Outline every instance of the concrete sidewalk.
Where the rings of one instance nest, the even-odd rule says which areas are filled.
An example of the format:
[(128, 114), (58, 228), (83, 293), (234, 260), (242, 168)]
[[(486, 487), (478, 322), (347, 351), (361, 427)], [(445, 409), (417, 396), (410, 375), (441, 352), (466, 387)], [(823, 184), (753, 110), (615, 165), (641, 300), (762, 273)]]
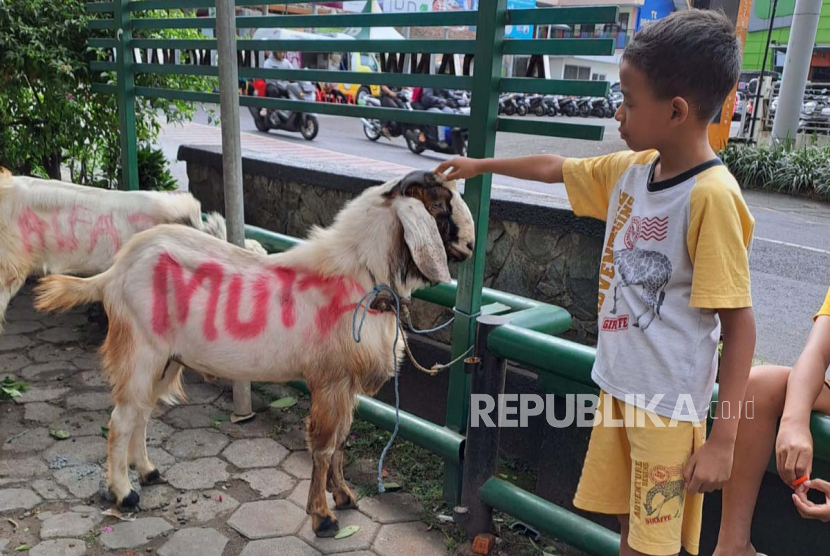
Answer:
[[(264, 397), (289, 395), (292, 390), (272, 384), (254, 394), (255, 420), (235, 425), (226, 420), (232, 405), (231, 384), (207, 383), (188, 375), (188, 405), (158, 408), (148, 428), (149, 455), (170, 483), (146, 487), (141, 491), (141, 510), (130, 523), (101, 513), (113, 505), (103, 499), (100, 491), (106, 467), (107, 443), (104, 434), (112, 404), (109, 388), (100, 372), (96, 351), (104, 337), (80, 309), (59, 317), (34, 311), (28, 285), (14, 301), (8, 312), (6, 333), (0, 336), (0, 380), (10, 375), (29, 383), (30, 389), (13, 401), (0, 401), (0, 554), (14, 554), (17, 547), (30, 546), (30, 556), (130, 555), (153, 554), (164, 556), (314, 556), (327, 553), (357, 556), (440, 556), (447, 552), (444, 535), (420, 522), (421, 507), (411, 495), (401, 491), (359, 500), (360, 510), (336, 511), (341, 527), (359, 525), (356, 534), (340, 540), (315, 538), (305, 508), (312, 467), (305, 447), (303, 418), (307, 413), (307, 398), (291, 411), (278, 413), (268, 407)], [(70, 438), (57, 440), (52, 431), (65, 431)]]

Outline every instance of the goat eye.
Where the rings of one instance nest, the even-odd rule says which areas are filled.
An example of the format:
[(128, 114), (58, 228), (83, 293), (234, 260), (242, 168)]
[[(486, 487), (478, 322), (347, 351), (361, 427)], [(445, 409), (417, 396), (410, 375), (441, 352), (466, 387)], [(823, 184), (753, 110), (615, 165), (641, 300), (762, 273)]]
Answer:
[(443, 211), (444, 207), (443, 203), (439, 202), (437, 202), (432, 204), (432, 206), (431, 210), (436, 212), (440, 212)]

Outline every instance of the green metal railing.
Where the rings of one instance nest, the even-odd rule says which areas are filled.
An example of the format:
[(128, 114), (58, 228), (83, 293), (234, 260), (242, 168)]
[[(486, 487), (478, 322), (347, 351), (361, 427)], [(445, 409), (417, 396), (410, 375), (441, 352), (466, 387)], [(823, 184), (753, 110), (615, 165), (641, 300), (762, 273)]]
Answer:
[[(506, 10), (506, 0), (482, 2), (477, 12), (398, 14), (285, 15), (235, 18), (239, 28), (255, 28), (418, 26), (476, 26), (476, 40), (237, 40), (237, 51), (252, 52), (277, 49), (306, 52), (355, 52), (408, 55), (415, 60), (435, 54), (463, 56), (474, 61), (473, 75), (437, 75), (429, 73), (369, 73), (323, 70), (285, 70), (239, 67), (239, 78), (262, 78), (471, 90), (470, 115), (413, 111), (246, 96), (240, 97), (240, 105), (427, 124), (460, 126), (469, 129), (468, 157), (493, 157), (497, 131), (601, 141), (605, 127), (497, 116), (499, 92), (517, 92), (601, 96), (608, 92), (608, 83), (501, 76), (503, 56), (612, 55), (615, 41), (607, 39), (504, 40), (506, 24), (599, 24), (616, 22), (619, 8), (609, 7)], [(146, 74), (218, 76), (218, 68), (208, 65), (171, 63), (170, 51), (206, 53), (218, 49), (215, 39), (149, 39), (146, 33), (166, 29), (203, 29), (215, 26), (215, 18), (182, 17), (144, 18), (139, 13), (151, 10), (176, 10), (214, 7), (214, 0), (119, 0), (88, 4), (88, 12), (103, 15), (90, 24), (104, 36), (90, 40), (89, 45), (100, 50), (100, 60), (91, 64), (96, 72), (115, 72), (116, 84), (95, 83), (95, 91), (118, 95), (122, 153), (122, 188), (137, 189), (136, 160), (135, 101), (138, 96), (218, 104), (217, 93), (136, 86), (136, 77)], [(454, 359), (468, 350), (475, 340), (475, 316), (480, 312), (509, 311), (510, 324), (493, 334), (493, 342), (503, 346), (509, 359), (530, 364), (547, 376), (551, 359), (568, 366), (574, 354), (585, 354), (582, 347), (550, 336), (567, 331), (572, 317), (563, 309), (483, 287), (484, 263), (490, 203), (491, 175), (467, 180), (464, 197), (476, 221), (477, 243), (472, 259), (460, 267), (457, 283), (416, 292), (416, 297), (456, 310), (452, 348)], [(401, 436), (442, 455), (445, 461), (445, 498), (454, 506), (460, 499), (463, 442), (468, 420), (470, 381), (460, 362), (450, 369), (446, 421), (442, 427), (402, 412)], [(525, 519), (544, 531), (566, 540), (581, 531), (599, 548), (619, 541), (617, 535), (524, 492), (494, 480), (480, 495), (497, 492), (493, 505), (524, 518), (529, 504), (541, 509)], [(394, 409), (371, 398), (360, 398), (356, 415), (390, 431), (394, 424)], [(262, 242), (271, 252), (289, 249), (298, 240), (247, 226), (247, 235)], [(163, 52), (164, 63), (135, 63), (135, 52), (150, 49)], [(571, 380), (574, 387), (581, 383), (581, 374), (570, 376), (568, 367), (556, 367), (556, 381)], [(310, 3), (306, 0), (271, 0), (269, 4)], [(262, 5), (262, 1), (236, 0), (236, 6)], [(603, 548), (593, 553), (606, 554)]]

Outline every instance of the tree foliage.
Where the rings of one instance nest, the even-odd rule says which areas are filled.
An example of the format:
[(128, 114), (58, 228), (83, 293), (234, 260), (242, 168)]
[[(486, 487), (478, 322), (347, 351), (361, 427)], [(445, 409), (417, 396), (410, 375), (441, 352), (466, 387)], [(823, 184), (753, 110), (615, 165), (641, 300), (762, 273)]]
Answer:
[[(115, 73), (96, 74), (90, 70), (90, 62), (97, 59), (114, 59), (113, 53), (89, 48), (88, 39), (95, 37), (113, 37), (112, 31), (88, 30), (88, 21), (94, 14), (85, 13), (85, 0), (0, 0), (0, 164), (19, 174), (59, 178), (61, 166), (69, 168), (74, 183), (113, 187), (118, 183), (120, 168), (119, 123), (116, 96), (92, 92), (92, 82), (116, 83)], [(137, 140), (144, 157), (153, 158), (154, 145), (163, 122), (182, 122), (192, 118), (196, 106), (186, 102), (139, 98), (136, 103)], [(216, 79), (194, 76), (139, 74), (136, 78), (136, 85), (198, 91), (212, 91)], [(134, 32), (134, 38), (202, 38), (198, 30), (176, 29)], [(132, 13), (134, 18), (184, 17), (180, 10)], [(163, 177), (159, 179), (140, 179), (145, 183), (170, 183)], [(158, 163), (143, 166), (158, 169)], [(146, 58), (146, 53), (135, 53)]]

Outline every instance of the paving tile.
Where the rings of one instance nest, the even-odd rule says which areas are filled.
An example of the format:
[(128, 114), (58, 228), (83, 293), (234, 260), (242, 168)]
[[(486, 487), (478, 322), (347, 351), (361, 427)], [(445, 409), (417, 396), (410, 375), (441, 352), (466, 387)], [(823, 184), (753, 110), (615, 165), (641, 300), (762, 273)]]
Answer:
[(30, 556), (83, 556), (86, 552), (86, 545), (84, 541), (79, 539), (56, 539), (52, 540), (47, 540), (40, 543), (27, 552)]
[[(325, 538), (317, 538), (311, 527), (311, 519), (307, 520), (300, 531), (299, 536), (324, 554), (371, 549), (372, 541), (380, 526), (379, 524), (373, 522), (366, 516), (355, 510), (349, 510), (335, 512), (340, 528), (355, 525), (361, 529), (351, 536), (343, 539)], [(396, 555), (420, 554), (416, 552), (406, 552), (400, 551)]]
[(381, 524), (385, 524), (420, 520), (422, 507), (415, 497), (408, 493), (396, 492), (388, 492), (377, 496), (360, 499), (359, 510)]
[[(187, 494), (182, 496), (182, 504), (177, 506), (174, 512), (177, 517), (184, 517), (189, 524), (191, 522), (202, 523), (208, 522), (220, 516), (225, 516), (229, 515), (240, 506), (239, 502), (225, 491), (217, 490), (210, 490), (197, 493)], [(195, 498), (196, 502), (192, 503)]]
[(163, 420), (168, 424), (180, 429), (203, 428), (211, 427), (213, 420), (213, 416), (219, 416), (222, 412), (212, 405), (201, 404), (199, 405), (190, 405), (178, 406), (171, 409), (164, 415)]
[(85, 513), (72, 511), (51, 516), (42, 523), (40, 533), (41, 539), (52, 539), (70, 537), (82, 537), (102, 521), (102, 517), (99, 510), (90, 507), (91, 511)]
[(215, 430), (207, 429), (194, 429), (174, 433), (164, 444), (165, 449), (174, 456), (181, 459), (194, 459), (202, 457), (217, 456), (228, 445), (229, 439), (224, 435)]
[(107, 455), (107, 440), (99, 435), (65, 439), (58, 442), (44, 452), (43, 456), (50, 468), (70, 467), (85, 464), (105, 462)]
[(0, 489), (0, 512), (18, 509), (30, 510), (42, 502), (42, 500), (35, 492), (27, 488), (10, 488), (8, 489)]
[(104, 473), (101, 467), (95, 464), (83, 464), (72, 467), (65, 467), (54, 472), (54, 477), (57, 483), (67, 488), (72, 495), (78, 498), (86, 499), (98, 493)]
[(254, 469), (235, 476), (245, 481), (249, 484), (251, 488), (258, 492), (262, 498), (280, 497), (292, 491), (296, 483), (296, 479), (285, 473), (276, 469)]
[(87, 331), (80, 327), (59, 326), (59, 327), (51, 328), (41, 332), (36, 335), (38, 340), (55, 344), (64, 344), (77, 342), (84, 339), (87, 335)]
[(420, 556), (445, 556), (447, 549), (444, 536), (436, 530), (427, 531), (428, 526), (421, 522), (409, 522), (382, 526), (374, 543), (374, 550), (381, 556), (398, 556), (404, 554), (416, 554)]
[(71, 497), (69, 493), (55, 482), (47, 479), (40, 479), (32, 482), (31, 485), (32, 489), (45, 500), (63, 500)]
[(90, 410), (106, 410), (114, 405), (111, 394), (108, 392), (89, 392), (67, 396), (66, 402), (67, 408), (74, 408)]
[(18, 404), (23, 404), (33, 402), (45, 402), (59, 399), (71, 389), (64, 387), (53, 387), (43, 386), (35, 384), (33, 385), (25, 392), (21, 396), (14, 398), (14, 402)]
[(248, 543), (239, 556), (320, 556), (321, 553), (297, 537), (283, 537), (278, 538), (254, 541)]
[(119, 522), (112, 526), (112, 531), (102, 533), (99, 538), (99, 542), (111, 550), (136, 548), (148, 543), (155, 538), (166, 532), (173, 530), (173, 526), (161, 518), (151, 517), (149, 518), (140, 518), (130, 522)]
[(219, 532), (211, 528), (189, 528), (177, 531), (158, 551), (159, 556), (221, 556), (228, 539)]
[(34, 344), (34, 342), (25, 336), (19, 335), (8, 335), (4, 334), (0, 336), (0, 352), (18, 351), (23, 350)]
[(33, 421), (43, 424), (46, 424), (54, 421), (61, 417), (64, 412), (63, 408), (44, 402), (35, 402), (26, 404), (25, 405), (24, 420)]
[(230, 475), (226, 472), (226, 463), (216, 457), (176, 463), (166, 471), (166, 478), (173, 487), (184, 490), (196, 490), (212, 488), (217, 482), (229, 480)]
[(294, 452), (282, 463), (281, 468), (291, 475), (300, 479), (311, 479), (312, 467), (312, 460), (308, 451), (300, 451), (298, 452)]
[(210, 404), (218, 398), (223, 391), (219, 388), (210, 384), (202, 383), (198, 383), (196, 384), (190, 384), (186, 385), (185, 390), (187, 397), (186, 405)]
[(15, 373), (19, 370), (31, 364), (31, 360), (23, 354), (18, 352), (9, 352), (0, 354), (0, 378), (4, 378), (6, 375)]
[(292, 535), (296, 533), (302, 524), (306, 517), (305, 513), (296, 506), (285, 500), (271, 500), (265, 501), (250, 502), (242, 505), (231, 517), (227, 524), (249, 539), (253, 540), (272, 537)]
[(47, 363), (36, 363), (28, 366), (18, 371), (19, 376), (25, 380), (30, 382), (47, 381), (58, 381), (73, 377), (78, 371), (76, 367), (70, 363), (64, 362), (51, 362)]
[[(50, 436), (48, 429), (41, 427), (27, 430), (21, 434), (13, 436), (2, 445), (2, 452), (17, 454), (35, 452), (41, 452), (46, 449), (54, 443), (55, 439)], [(6, 455), (0, 457), (9, 457)]]
[(110, 416), (108, 412), (104, 411), (78, 411), (76, 410), (50, 422), (50, 429), (63, 429), (72, 435), (72, 437), (91, 436), (97, 436), (102, 438), (102, 427), (108, 427)]
[(43, 324), (34, 320), (20, 320), (16, 319), (13, 321), (4, 324), (3, 334), (14, 335), (25, 334), (29, 334), (43, 329)]
[(264, 467), (275, 467), (281, 463), (289, 454), (288, 450), (276, 442), (268, 438), (261, 438), (257, 439), (250, 439), (238, 440), (234, 442), (224, 450), (223, 455), (228, 461), (237, 467), (244, 469)]

